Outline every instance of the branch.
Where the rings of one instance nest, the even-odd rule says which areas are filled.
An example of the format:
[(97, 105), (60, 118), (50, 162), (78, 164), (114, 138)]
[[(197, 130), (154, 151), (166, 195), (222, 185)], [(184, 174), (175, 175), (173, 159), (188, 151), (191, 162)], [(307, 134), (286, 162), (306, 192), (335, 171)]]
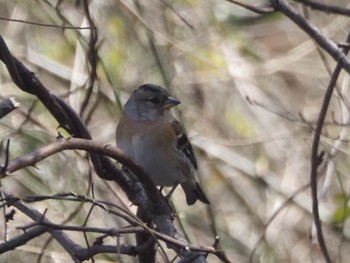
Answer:
[[(317, 125), (315, 131), (314, 140), (312, 145), (311, 160), (311, 167), (310, 180), (312, 195), (313, 203), (312, 208), (314, 217), (314, 221), (317, 231), (317, 236), (320, 247), (326, 261), (331, 263), (331, 260), (324, 239), (322, 231), (322, 227), (319, 214), (318, 201), (317, 178), (317, 169), (320, 163), (320, 158), (318, 152), (318, 148), (320, 141), (321, 134), (324, 122), (330, 101), (332, 97), (333, 91), (341, 71), (342, 67), (340, 60), (334, 70), (326, 91), (321, 109), (318, 118)], [(348, 54), (349, 48), (345, 48), (344, 51), (344, 55)], [(350, 43), (350, 34), (349, 32), (346, 42)]]
[(304, 31), (323, 49), (331, 56), (332, 56), (334, 60), (338, 62), (339, 66), (345, 70), (346, 72), (350, 73), (350, 63), (345, 54), (337, 46), (334, 42), (330, 40), (324, 35), (320, 31), (317, 27), (312, 24), (301, 14), (285, 0), (270, 0), (271, 4), (276, 10), (281, 12), (288, 17)]
[(57, 28), (64, 29), (69, 29), (84, 30), (91, 29), (91, 27), (86, 27), (70, 26), (60, 25), (48, 24), (36, 22), (28, 21), (26, 20), (9, 18), (0, 16), (0, 20), (13, 22), (22, 23), (28, 25), (40, 26), (47, 27)]
[(15, 250), (16, 248), (25, 244), (35, 238), (39, 236), (48, 232), (48, 228), (44, 226), (39, 226), (34, 228), (33, 228), (18, 236), (6, 241), (2, 243), (0, 243), (0, 254), (2, 254), (6, 252)]
[[(116, 147), (110, 145), (106, 145), (90, 140), (75, 138), (65, 139), (60, 137), (57, 141), (28, 154), (11, 161), (10, 162), (7, 168), (7, 173), (12, 173), (25, 167), (32, 166), (50, 156), (64, 150), (83, 150), (101, 155), (105, 155), (116, 160), (127, 167), (134, 173), (140, 176), (140, 180), (144, 180), (147, 176), (144, 171), (127, 157)], [(224, 262), (230, 262), (223, 252), (212, 247), (194, 246), (183, 240), (179, 240), (180, 237), (174, 233), (169, 236), (169, 227), (167, 221), (162, 222), (163, 217), (160, 213), (159, 218), (154, 219), (157, 225), (159, 231), (155, 231), (150, 229), (147, 229), (151, 234), (167, 242), (167, 244), (179, 254), (188, 257), (197, 256), (202, 257), (202, 255), (197, 255), (196, 252), (211, 253), (216, 255)], [(52, 226), (52, 223), (45, 223), (45, 226)], [(207, 262), (204, 258), (199, 262)], [(155, 191), (155, 195), (159, 193), (159, 191)], [(66, 229), (63, 226), (62, 229)]]
[[(9, 193), (4, 193), (8, 205), (15, 207), (34, 221), (37, 223), (33, 226), (34, 228), (15, 238), (0, 245), (0, 254), (12, 250), (38, 236), (44, 233), (49, 232), (54, 239), (67, 251), (72, 258), (74, 262), (80, 262), (92, 258), (92, 256), (101, 253), (114, 253), (118, 252), (122, 254), (136, 255), (134, 247), (130, 245), (110, 246), (105, 246), (100, 244), (96, 244), (87, 248), (84, 248), (77, 244), (67, 236), (63, 232), (58, 226), (50, 222), (43, 214), (23, 203), (20, 199)], [(56, 226), (58, 227), (51, 227)]]
[[(133, 215), (129, 214), (125, 211), (128, 215), (124, 216), (114, 210), (108, 209), (108, 213), (116, 215), (125, 219), (131, 226), (117, 229), (115, 228), (108, 228), (77, 226), (61, 225), (50, 222), (45, 216), (34, 209), (24, 204), (23, 202), (29, 202), (40, 201), (50, 199), (54, 199), (85, 202), (93, 203), (107, 211), (104, 207), (105, 204), (116, 208), (116, 205), (102, 200), (92, 199), (70, 193), (51, 196), (39, 196), (19, 198), (11, 194), (5, 193), (5, 198), (1, 200), (10, 206), (15, 207), (34, 220), (34, 222), (22, 227), (16, 227), (26, 232), (21, 235), (1, 244), (0, 245), (0, 254), (14, 249), (21, 245), (23, 245), (32, 239), (44, 233), (55, 230), (60, 231), (68, 231), (97, 233), (117, 238), (124, 234), (148, 233), (152, 236), (165, 242), (177, 251), (183, 250), (192, 256), (200, 256), (204, 253), (209, 253), (215, 255), (224, 262), (230, 262), (228, 258), (225, 256), (224, 252), (215, 246), (198, 246), (190, 244), (186, 241), (166, 235), (148, 227), (141, 223), (140, 220), (136, 220)], [(86, 260), (99, 253), (116, 253), (117, 250), (120, 254), (136, 255), (145, 248), (143, 245), (137, 246), (122, 244), (115, 246), (103, 246), (102, 243), (104, 236), (97, 239), (93, 246), (86, 248), (78, 247), (77, 251), (73, 252), (79, 260)], [(27, 209), (21, 209), (20, 206), (25, 206)], [(74, 248), (76, 248), (75, 244), (69, 243)], [(94, 248), (93, 251), (89, 249)]]
[[(38, 229), (37, 232), (32, 232), (33, 236), (35, 234), (39, 235), (41, 231), (45, 230), (49, 232), (58, 242), (69, 254), (75, 262), (79, 262), (76, 257), (76, 250), (79, 249), (83, 249), (78, 245), (76, 244), (60, 230), (40, 229)], [(14, 206), (15, 207), (30, 218), (35, 221), (40, 221), (50, 223), (50, 221), (46, 219), (43, 215), (36, 210), (30, 207), (19, 200), (18, 198), (11, 194), (3, 192), (4, 196), (8, 199), (13, 200), (12, 202), (8, 202), (8, 205)], [(29, 238), (29, 235), (28, 237), (25, 238)]]
[[(92, 140), (91, 136), (83, 122), (74, 110), (62, 99), (51, 93), (30, 70), (29, 70), (17, 59), (12, 55), (2, 37), (0, 35), (0, 58), (5, 64), (13, 81), (21, 90), (34, 95), (42, 102), (47, 109), (59, 123), (61, 127), (65, 128), (72, 136)], [(131, 178), (130, 175), (121, 172), (119, 168), (108, 158), (91, 153), (90, 157), (96, 172), (99, 177), (105, 180), (111, 180), (117, 182), (132, 202), (143, 207), (148, 213), (152, 214), (152, 218), (157, 225), (163, 222), (168, 222), (169, 230), (162, 229), (172, 236), (176, 231), (172, 224), (172, 220), (171, 212), (166, 201), (161, 196), (159, 192), (148, 178), (139, 183), (135, 182), (135, 178)]]
[(260, 14), (269, 14), (273, 13), (274, 10), (272, 8), (268, 7), (260, 7), (254, 6), (244, 3), (241, 2), (236, 0), (225, 0), (228, 2), (235, 4), (244, 8), (255, 13)]
[[(138, 171), (134, 175), (123, 173), (110, 159), (103, 155), (96, 154), (94, 151), (90, 151), (90, 157), (97, 175), (104, 180), (111, 180), (117, 182), (133, 203), (141, 207), (146, 211), (160, 232), (170, 236), (178, 235), (176, 229), (173, 224), (173, 220), (172, 212), (167, 200), (161, 194), (149, 178), (143, 175), (142, 171), (131, 164), (125, 166), (132, 171)], [(73, 136), (92, 140), (91, 136), (86, 127), (76, 112), (62, 99), (53, 94), (41, 83), (39, 79), (17, 59), (12, 55), (2, 37), (0, 35), (0, 58), (5, 64), (13, 81), (20, 89), (37, 97), (62, 127), (66, 129)], [(184, 257), (188, 257), (193, 254), (185, 249), (178, 249), (177, 253)], [(37, 157), (28, 155), (27, 158), (35, 158), (31, 160), (35, 162)], [(205, 258), (201, 256), (203, 258), (202, 262), (206, 262)], [(109, 151), (107, 146), (106, 151)]]
[(350, 16), (350, 9), (333, 5), (326, 4), (308, 0), (296, 0), (294, 1), (299, 2), (305, 5), (305, 6), (309, 6), (310, 8), (315, 10), (322, 11), (326, 12), (327, 14), (330, 13), (342, 15), (346, 16)]
[(88, 47), (88, 52), (87, 56), (89, 63), (90, 66), (89, 71), (89, 77), (87, 90), (85, 94), (85, 97), (81, 105), (81, 106), (79, 114), (82, 115), (82, 114), (85, 110), (89, 102), (94, 86), (94, 84), (97, 78), (97, 70), (98, 50), (97, 46), (98, 38), (98, 32), (95, 24), (90, 14), (89, 5), (88, 1), (84, 0), (86, 1), (82, 1), (83, 9), (84, 7), (84, 12), (90, 27), (90, 31)]
[(149, 176), (144, 172), (142, 168), (137, 165), (131, 160), (127, 157), (116, 147), (109, 145), (104, 145), (95, 141), (76, 138), (65, 139), (60, 137), (56, 142), (43, 147), (23, 156), (9, 162), (7, 168), (7, 172), (11, 173), (29, 166), (34, 166), (38, 162), (52, 155), (64, 150), (84, 150), (88, 152), (105, 156), (108, 156), (116, 160), (125, 166), (133, 173), (136, 175), (143, 185), (146, 185), (148, 189), (152, 189), (149, 195), (151, 198), (151, 200), (160, 200), (159, 192), (152, 182), (149, 180)]
[[(108, 156), (116, 160), (125, 166), (133, 173), (138, 177), (142, 184), (147, 186), (147, 188), (152, 190), (149, 195), (151, 198), (151, 200), (158, 200), (161, 198), (157, 189), (154, 185), (149, 179), (149, 176), (144, 172), (142, 168), (137, 165), (131, 160), (127, 157), (116, 147), (109, 145), (104, 145), (100, 143), (90, 140), (75, 138), (66, 139), (62, 138), (57, 138), (59, 139), (55, 142), (43, 147), (23, 156), (9, 162), (7, 168), (7, 172), (11, 173), (29, 166), (33, 166), (40, 161), (52, 155), (64, 150), (84, 150), (91, 153), (98, 154), (105, 156)], [(138, 193), (139, 196), (142, 193)]]

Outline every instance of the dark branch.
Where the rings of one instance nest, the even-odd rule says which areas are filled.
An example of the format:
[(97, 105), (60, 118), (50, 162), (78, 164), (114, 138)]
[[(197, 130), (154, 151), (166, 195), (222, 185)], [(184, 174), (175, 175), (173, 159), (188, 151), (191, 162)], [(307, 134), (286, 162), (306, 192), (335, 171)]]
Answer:
[[(312, 145), (311, 162), (311, 167), (310, 180), (312, 196), (313, 203), (312, 207), (315, 225), (317, 230), (317, 235), (318, 241), (320, 245), (321, 250), (327, 262), (331, 262), (331, 261), (323, 235), (322, 227), (319, 214), (318, 201), (317, 178), (317, 169), (320, 163), (319, 153), (318, 148), (320, 141), (321, 134), (324, 122), (328, 108), (334, 89), (342, 68), (341, 62), (339, 62), (334, 70), (330, 81), (328, 85), (321, 109), (318, 118), (317, 125), (315, 131), (314, 140)], [(350, 42), (350, 32), (345, 42)], [(348, 53), (349, 47), (344, 50), (344, 55)]]
[(90, 14), (89, 6), (88, 1), (84, 1), (82, 2), (84, 9), (84, 11), (91, 29), (90, 31), (88, 47), (88, 51), (87, 58), (90, 66), (89, 70), (90, 70), (87, 90), (85, 94), (85, 97), (82, 103), (80, 110), (80, 116), (84, 112), (89, 102), (97, 77), (97, 69), (98, 51), (97, 46), (98, 36), (98, 32), (95, 24)]
[(277, 10), (281, 12), (289, 18), (311, 37), (315, 42), (331, 56), (332, 56), (335, 61), (337, 61), (340, 66), (346, 71), (350, 74), (350, 63), (346, 56), (338, 46), (332, 41), (322, 34), (318, 28), (312, 24), (301, 14), (285, 0), (270, 0), (271, 5)]
[(241, 2), (236, 0), (225, 0), (228, 2), (235, 4), (244, 8), (255, 13), (260, 14), (269, 14), (273, 12), (274, 10), (273, 8), (269, 7), (260, 7), (254, 6), (244, 3)]
[(29, 25), (39, 26), (48, 27), (58, 28), (65, 29), (69, 29), (84, 30), (91, 29), (91, 27), (85, 27), (69, 26), (59, 25), (47, 24), (36, 22), (29, 21), (20, 19), (16, 19), (3, 17), (0, 16), (0, 20), (14, 22), (21, 23)]
[[(43, 215), (36, 210), (30, 207), (19, 200), (14, 196), (12, 194), (4, 193), (4, 197), (10, 199), (15, 200), (7, 204), (15, 207), (30, 218), (35, 221), (40, 221), (50, 223)], [(76, 257), (76, 252), (77, 248), (82, 248), (78, 245), (73, 246), (71, 245), (75, 243), (61, 231), (59, 230), (54, 230), (46, 229), (67, 252), (72, 258), (76, 263), (77, 258)], [(32, 235), (39, 235), (40, 233), (43, 229), (39, 229), (34, 232), (32, 232)]]
[(338, 15), (350, 16), (350, 9), (343, 7), (336, 6), (313, 1), (307, 0), (296, 0), (294, 1), (299, 2), (311, 8), (312, 9), (320, 11), (323, 11), (327, 13), (340, 14)]

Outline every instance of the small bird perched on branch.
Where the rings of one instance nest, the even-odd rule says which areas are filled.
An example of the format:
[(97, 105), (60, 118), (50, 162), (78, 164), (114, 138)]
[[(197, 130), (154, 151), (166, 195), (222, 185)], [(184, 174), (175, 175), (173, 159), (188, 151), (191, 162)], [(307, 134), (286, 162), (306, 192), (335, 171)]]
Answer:
[(134, 91), (126, 103), (124, 109), (123, 115), (119, 122), (116, 132), (117, 145), (129, 157), (144, 169), (148, 173), (155, 185), (162, 186), (175, 187), (180, 183), (185, 193), (187, 205), (192, 205), (198, 200), (208, 205), (209, 202), (195, 178), (195, 174), (197, 167), (197, 162), (191, 145), (182, 126), (174, 117), (169, 110), (181, 102), (169, 95), (169, 92), (159, 86), (151, 84), (144, 84)]

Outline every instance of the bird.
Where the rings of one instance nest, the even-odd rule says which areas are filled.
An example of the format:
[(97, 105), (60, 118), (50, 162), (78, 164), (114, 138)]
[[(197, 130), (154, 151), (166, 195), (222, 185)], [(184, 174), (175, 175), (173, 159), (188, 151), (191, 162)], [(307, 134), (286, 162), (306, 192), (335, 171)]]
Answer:
[(117, 126), (116, 135), (117, 147), (122, 151), (145, 171), (156, 186), (165, 187), (173, 187), (170, 193), (180, 184), (185, 194), (187, 204), (192, 205), (198, 200), (205, 204), (211, 204), (195, 178), (198, 167), (193, 148), (181, 123), (175, 118), (171, 112), (171, 108), (181, 103), (181, 102), (172, 96), (166, 89), (154, 84), (144, 84), (135, 89), (125, 104), (122, 116)]

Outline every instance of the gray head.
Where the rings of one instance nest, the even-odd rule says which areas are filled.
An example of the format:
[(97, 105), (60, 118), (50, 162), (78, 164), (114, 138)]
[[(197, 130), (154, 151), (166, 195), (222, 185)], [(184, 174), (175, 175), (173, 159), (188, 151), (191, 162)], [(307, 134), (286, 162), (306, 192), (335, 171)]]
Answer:
[(165, 89), (159, 86), (152, 84), (144, 84), (136, 89), (130, 97), (125, 105), (124, 110), (124, 114), (134, 119), (145, 120), (155, 120), (159, 118), (165, 117), (169, 114), (169, 109), (179, 104), (181, 102), (171, 96), (169, 92)]

